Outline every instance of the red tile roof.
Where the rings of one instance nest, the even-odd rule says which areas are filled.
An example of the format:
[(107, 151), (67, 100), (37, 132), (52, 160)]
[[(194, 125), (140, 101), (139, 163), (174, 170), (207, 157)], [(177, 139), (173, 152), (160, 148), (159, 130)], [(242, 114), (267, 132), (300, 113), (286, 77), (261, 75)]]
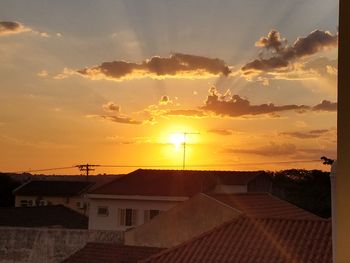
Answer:
[(218, 171), (178, 170), (163, 170), (139, 169), (126, 175), (92, 191), (89, 193), (96, 194), (119, 195), (133, 195), (156, 196), (192, 196), (200, 192), (206, 191), (214, 187), (218, 181), (223, 181), (227, 184), (238, 185), (246, 185), (257, 176), (260, 172)]
[(130, 246), (118, 245), (114, 244), (102, 243), (87, 243), (83, 248), (79, 250), (61, 263), (136, 263), (139, 259), (144, 259), (152, 255), (161, 251), (161, 248), (150, 247)]
[(74, 181), (69, 181), (47, 180), (32, 180), (20, 186), (13, 191), (14, 195), (29, 196), (72, 196), (79, 195), (87, 191), (94, 183), (90, 182)]
[(180, 263), (192, 262), (211, 263), (215, 262), (250, 263), (284, 263), (288, 262), (299, 263), (303, 262), (314, 263), (328, 263), (332, 262), (331, 221), (327, 220), (273, 219), (268, 219), (264, 218), (254, 219), (242, 216), (184, 243), (159, 253), (139, 262), (158, 263)]
[(268, 193), (239, 193), (235, 194), (207, 194), (217, 200), (241, 211), (245, 214), (250, 217), (257, 217), (280, 218), (305, 219), (321, 219), (321, 218), (286, 201), (280, 199)]

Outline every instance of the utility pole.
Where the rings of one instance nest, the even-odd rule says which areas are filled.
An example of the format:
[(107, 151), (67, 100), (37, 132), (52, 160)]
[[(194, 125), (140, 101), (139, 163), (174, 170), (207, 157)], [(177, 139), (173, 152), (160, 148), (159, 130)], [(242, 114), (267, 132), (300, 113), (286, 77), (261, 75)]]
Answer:
[(79, 170), (82, 172), (86, 172), (86, 181), (88, 181), (89, 172), (92, 171), (96, 170), (95, 169), (91, 167), (96, 167), (101, 165), (85, 164), (80, 164), (82, 165), (78, 165), (74, 166), (80, 169)]
[(186, 154), (186, 136), (189, 135), (201, 134), (197, 132), (196, 133), (184, 132), (183, 133), (183, 170), (185, 170), (185, 166)]

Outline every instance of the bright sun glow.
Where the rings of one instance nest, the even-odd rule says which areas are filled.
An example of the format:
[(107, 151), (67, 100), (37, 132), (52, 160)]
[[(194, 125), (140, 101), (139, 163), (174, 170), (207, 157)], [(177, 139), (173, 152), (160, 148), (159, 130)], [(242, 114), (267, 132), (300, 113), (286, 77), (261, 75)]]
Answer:
[(170, 135), (169, 139), (170, 143), (174, 144), (175, 147), (178, 148), (185, 142), (185, 137), (183, 133), (174, 133)]

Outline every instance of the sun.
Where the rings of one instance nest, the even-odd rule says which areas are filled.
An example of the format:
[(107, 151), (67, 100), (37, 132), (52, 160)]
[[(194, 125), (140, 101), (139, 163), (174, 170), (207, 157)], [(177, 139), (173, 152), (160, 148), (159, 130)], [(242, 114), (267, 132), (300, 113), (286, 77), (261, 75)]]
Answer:
[(176, 148), (180, 148), (180, 147), (185, 141), (185, 137), (184, 133), (181, 133), (177, 132), (179, 133), (174, 133), (170, 134), (169, 138), (169, 142), (175, 146)]

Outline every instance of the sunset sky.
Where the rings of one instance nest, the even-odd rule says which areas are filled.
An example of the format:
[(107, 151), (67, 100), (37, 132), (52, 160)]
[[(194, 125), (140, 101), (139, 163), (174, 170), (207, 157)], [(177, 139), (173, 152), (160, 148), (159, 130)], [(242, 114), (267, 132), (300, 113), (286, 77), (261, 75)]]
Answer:
[[(216, 0), (174, 0), (48, 1), (40, 0), (22, 1), (0, 1), (0, 171), (24, 171), (89, 163), (106, 165), (135, 166), (120, 168), (97, 168), (96, 173), (123, 173), (140, 167), (159, 166), (182, 169), (181, 132), (196, 133), (187, 135), (186, 169), (247, 170), (265, 169), (276, 170), (291, 168), (326, 169), (319, 160), (321, 156), (336, 158), (337, 56), (338, 0)], [(79, 173), (72, 168), (51, 173)]]

